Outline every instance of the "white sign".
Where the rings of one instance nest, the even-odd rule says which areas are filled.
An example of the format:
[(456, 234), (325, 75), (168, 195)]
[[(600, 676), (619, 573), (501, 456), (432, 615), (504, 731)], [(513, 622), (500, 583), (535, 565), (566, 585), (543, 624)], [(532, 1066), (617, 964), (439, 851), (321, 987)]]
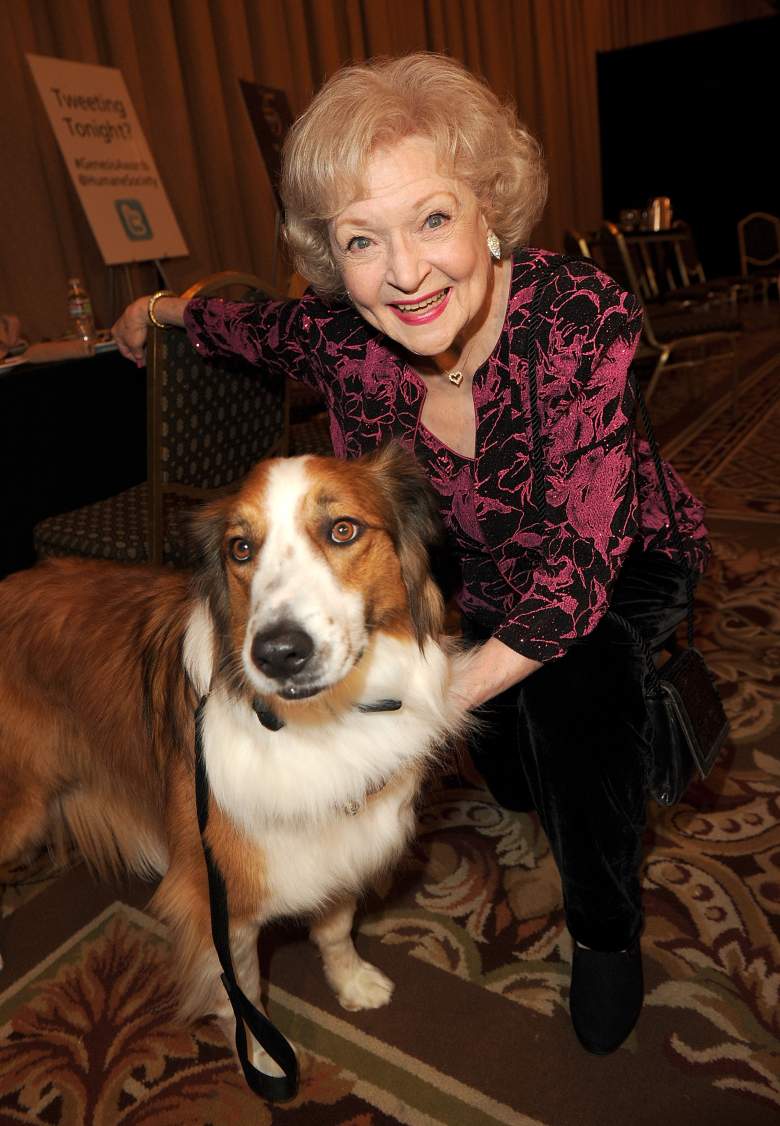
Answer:
[(182, 256), (189, 254), (121, 75), (118, 69), (29, 54), (27, 58), (67, 166), (106, 265)]

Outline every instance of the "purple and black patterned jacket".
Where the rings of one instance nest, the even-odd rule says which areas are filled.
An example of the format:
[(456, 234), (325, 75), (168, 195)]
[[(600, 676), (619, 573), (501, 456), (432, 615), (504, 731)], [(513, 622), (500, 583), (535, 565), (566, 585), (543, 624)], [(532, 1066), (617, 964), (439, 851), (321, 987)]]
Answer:
[[(626, 377), (642, 324), (639, 302), (591, 264), (538, 249), (516, 251), (504, 329), (494, 351), (473, 377), (476, 422), (476, 458), (469, 459), (449, 450), (419, 424), (426, 387), (395, 346), (348, 305), (329, 304), (309, 292), (299, 301), (248, 303), (196, 298), (186, 306), (185, 323), (190, 337), (204, 354), (238, 354), (259, 365), (278, 369), (319, 389), (327, 400), (334, 453), (353, 458), (393, 437), (415, 450), (441, 500), (442, 515), (462, 566), (461, 607), (488, 625), (500, 640), (525, 656), (542, 661), (562, 656), (571, 642), (591, 632), (608, 608), (611, 589), (632, 543), (678, 558), (668, 529), (668, 518), (647, 446), (636, 437), (633, 421), (633, 395)], [(546, 508), (542, 515), (533, 504), (526, 347), (530, 303), (539, 285), (536, 326), (538, 402), (545, 467)], [(705, 568), (709, 550), (702, 507), (668, 465), (667, 480), (688, 560), (698, 572)]]

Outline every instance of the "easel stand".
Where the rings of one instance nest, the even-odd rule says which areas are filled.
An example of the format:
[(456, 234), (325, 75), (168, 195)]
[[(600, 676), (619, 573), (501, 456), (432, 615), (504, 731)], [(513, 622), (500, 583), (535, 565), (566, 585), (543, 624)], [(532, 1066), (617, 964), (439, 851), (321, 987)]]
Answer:
[(173, 289), (171, 285), (162, 261), (158, 259), (130, 263), (126, 263), (109, 266), (109, 304), (114, 320), (118, 318), (124, 308), (142, 294), (136, 292), (136, 285), (134, 281), (131, 266), (137, 266), (141, 267), (153, 264), (157, 272), (158, 283), (148, 287), (144, 285), (143, 290), (156, 288)]

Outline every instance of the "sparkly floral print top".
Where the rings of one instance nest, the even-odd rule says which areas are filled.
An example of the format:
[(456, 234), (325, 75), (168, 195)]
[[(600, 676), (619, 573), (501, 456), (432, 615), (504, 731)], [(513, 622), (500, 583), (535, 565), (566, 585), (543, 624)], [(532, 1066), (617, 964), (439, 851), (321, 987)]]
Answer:
[[(216, 299), (193, 299), (185, 309), (185, 326), (196, 347), (205, 354), (238, 354), (260, 367), (278, 369), (319, 389), (327, 400), (334, 453), (354, 458), (394, 437), (416, 453), (440, 499), (442, 514), (461, 573), (460, 603), (466, 613), (490, 627), (497, 638), (527, 657), (541, 661), (560, 657), (573, 641), (591, 632), (608, 608), (610, 591), (633, 542), (677, 558), (652, 458), (635, 433), (633, 393), (627, 376), (642, 324), (640, 302), (590, 263), (540, 250), (517, 250), (504, 328), (493, 352), (472, 377), (476, 427), (476, 458), (467, 460), (449, 451), (453, 465), (445, 466), (448, 450), (431, 435), (421, 435), (420, 416), (427, 388), (400, 350), (348, 305), (326, 302), (309, 292), (299, 301), (229, 302)], [(688, 563), (703, 571), (709, 550), (702, 507), (668, 465), (665, 471)], [(527, 347), (531, 301), (537, 313), (533, 328), (546, 502), (542, 510), (534, 504)]]

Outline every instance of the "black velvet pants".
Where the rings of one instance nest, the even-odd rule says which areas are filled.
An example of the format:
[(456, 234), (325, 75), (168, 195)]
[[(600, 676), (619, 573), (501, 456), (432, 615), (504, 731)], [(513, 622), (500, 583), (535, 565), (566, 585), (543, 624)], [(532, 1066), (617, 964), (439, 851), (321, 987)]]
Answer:
[[(640, 874), (646, 802), (645, 763), (651, 728), (644, 701), (645, 659), (622, 627), (607, 615), (590, 635), (574, 643), (562, 658), (549, 662), (517, 686), (494, 699), (477, 712), (490, 726), (472, 742), (472, 758), (497, 800), (510, 809), (537, 809), (561, 876), (567, 927), (575, 940), (598, 951), (624, 950), (638, 936), (642, 925)], [(660, 649), (686, 614), (685, 570), (662, 553), (632, 551), (625, 562), (611, 597), (611, 609), (634, 622), (655, 650)], [(466, 640), (484, 640), (490, 633), (474, 622), (463, 622)]]

